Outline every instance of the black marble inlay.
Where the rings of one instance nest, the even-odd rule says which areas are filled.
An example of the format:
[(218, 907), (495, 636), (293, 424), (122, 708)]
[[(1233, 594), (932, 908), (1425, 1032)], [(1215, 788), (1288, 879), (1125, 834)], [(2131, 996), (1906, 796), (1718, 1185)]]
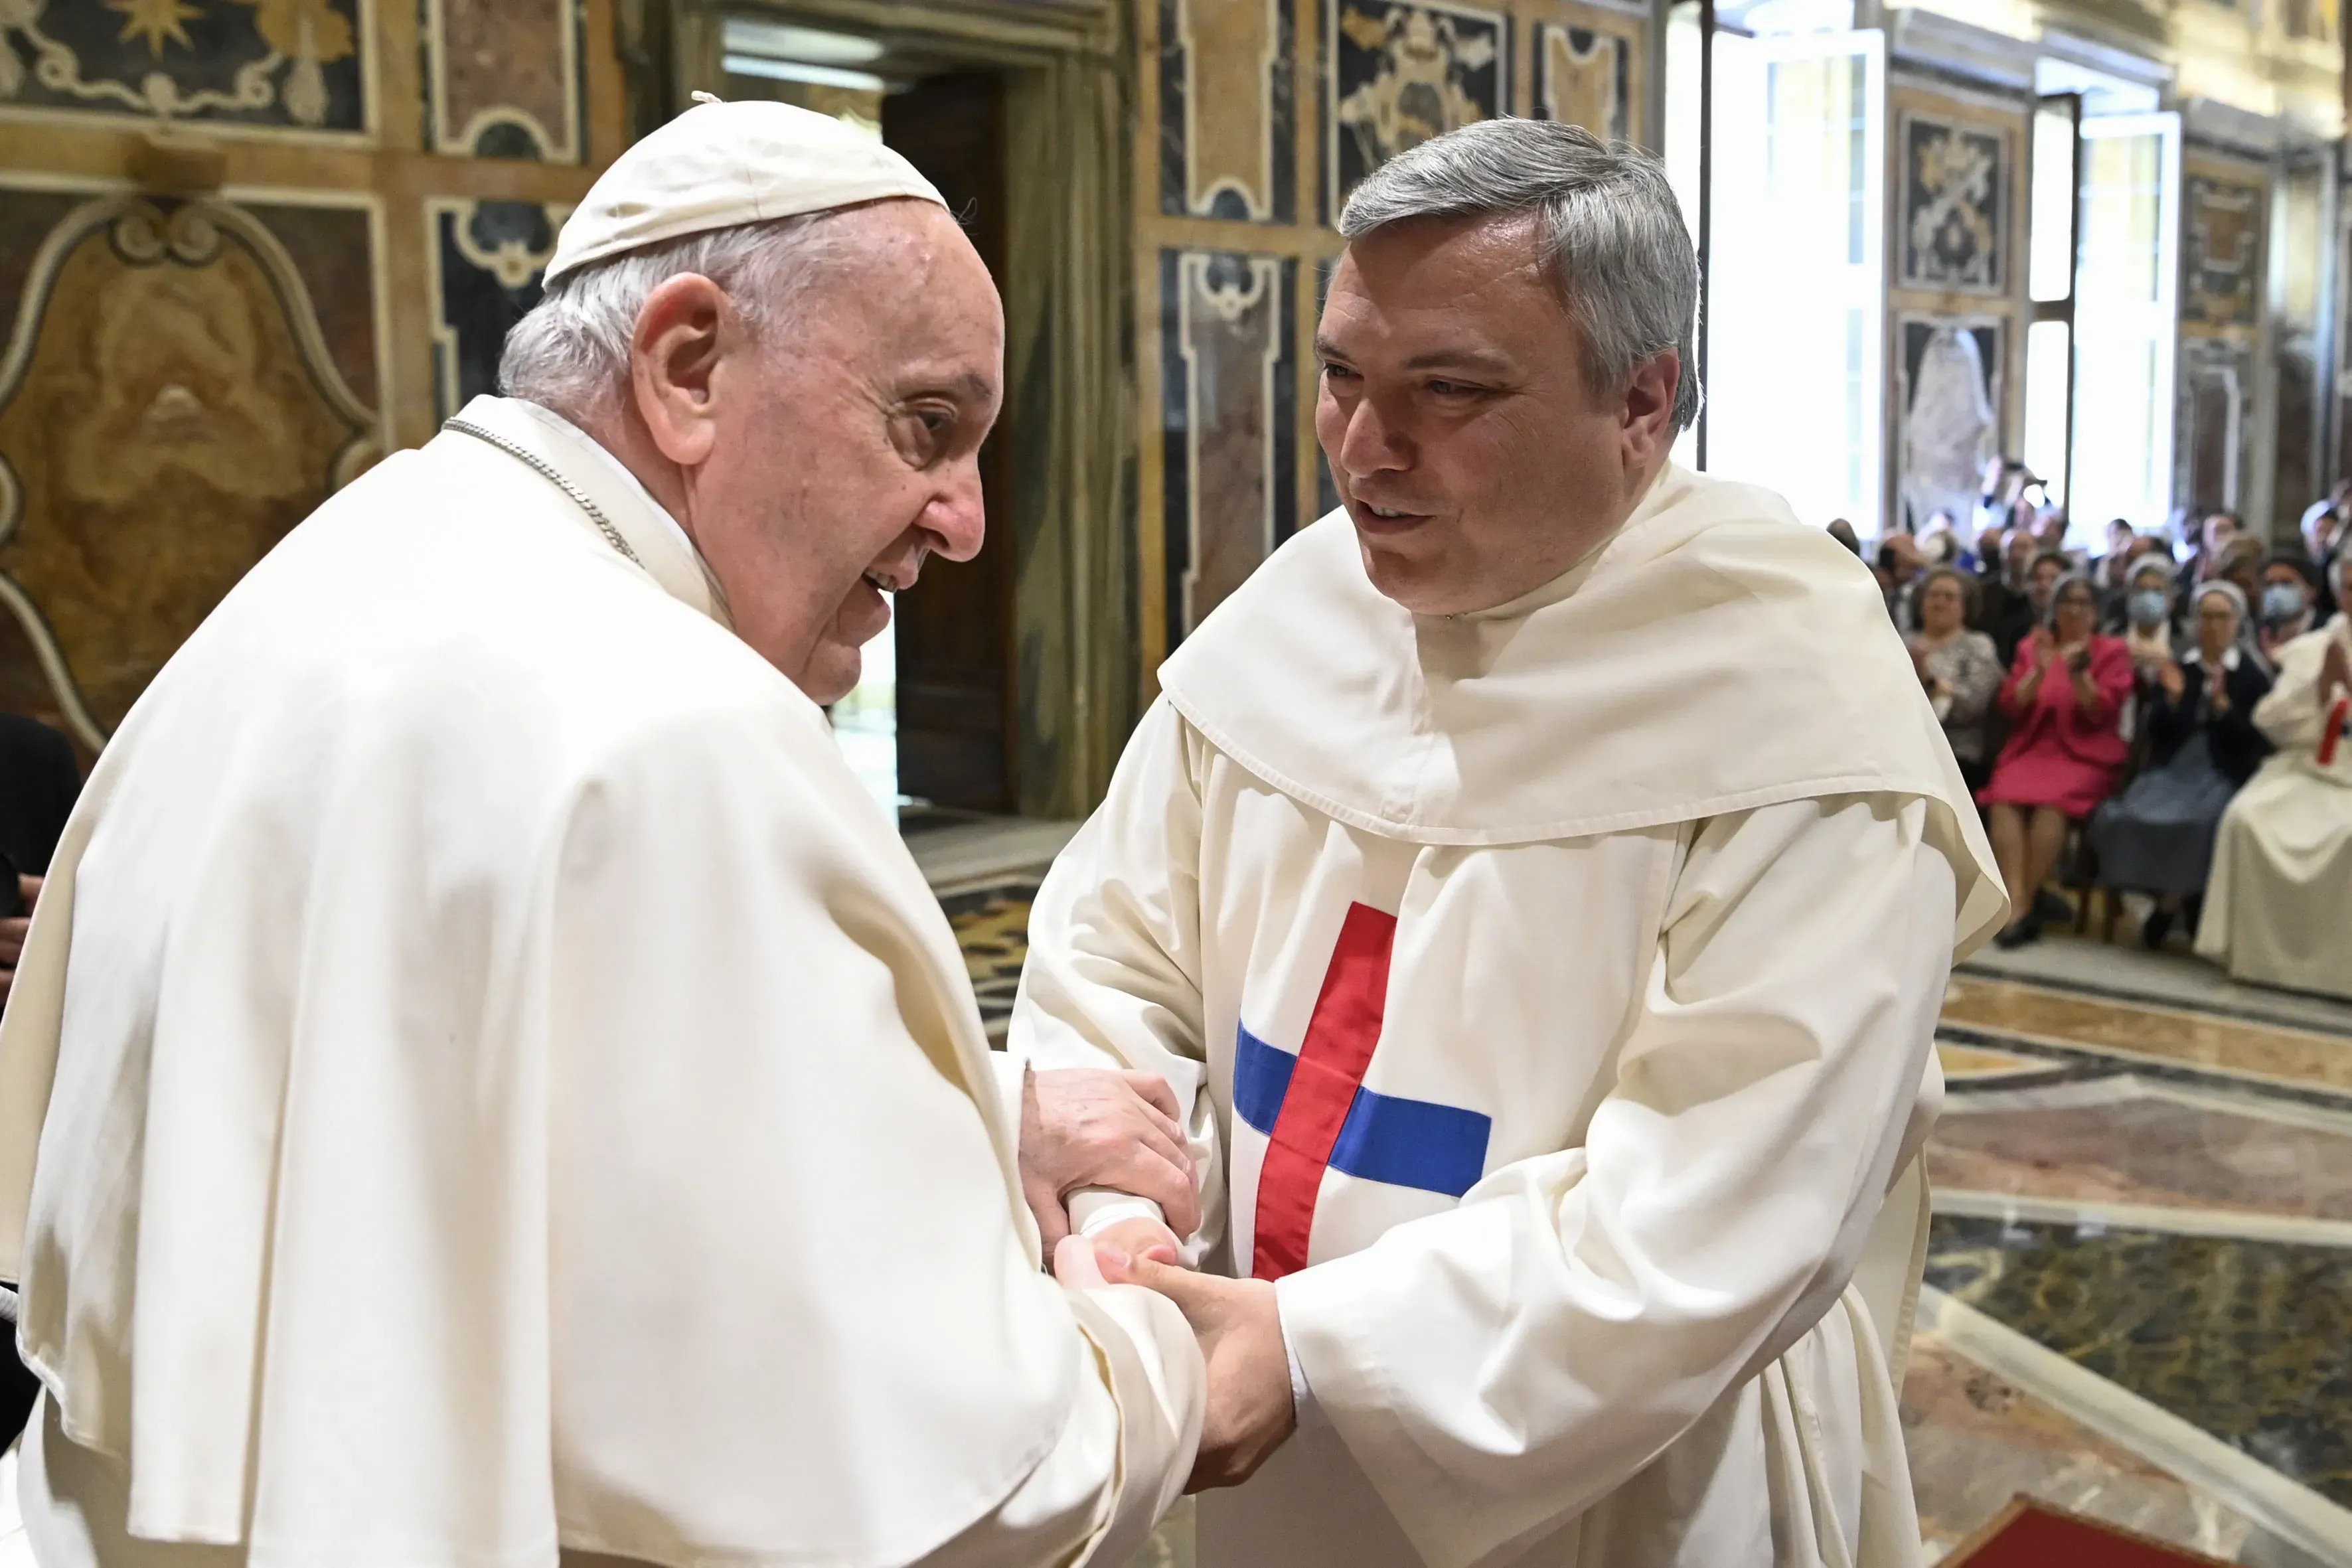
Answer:
[[(444, 209), (437, 217), (442, 295), (440, 309), (446, 336), (435, 345), (442, 364), (437, 383), (441, 417), (448, 417), (477, 395), (498, 392), (497, 373), (506, 334), (541, 298), (543, 264), (531, 266), (529, 258), (544, 258), (551, 248), (556, 227), (544, 206), (523, 202), (481, 201), (469, 213)], [(509, 254), (523, 258), (506, 279), (472, 258), (487, 254), (495, 258)], [(466, 223), (465, 245), (460, 245), (459, 223)]]
[[(1945, 1022), (1937, 1026), (1937, 1038), (1949, 1043), (2041, 1058), (2067, 1065), (2069, 1070), (2048, 1077), (2033, 1074), (2033, 1083), (2084, 1080), (2126, 1076), (2195, 1088), (2209, 1094), (2284, 1101), (2352, 1114), (2352, 1094), (2318, 1085), (2254, 1079), (2189, 1064), (2147, 1058), (2126, 1058), (2095, 1048), (2073, 1047), (2036, 1038), (2024, 1038), (2001, 1030)], [(2022, 1086), (2019, 1079), (1984, 1079), (1967, 1087), (2011, 1089)]]
[(2062, 1224), (1938, 1215), (1932, 1221), (1927, 1282), (2341, 1505), (2352, 1506), (2352, 1249), (2110, 1228), (2090, 1221)]

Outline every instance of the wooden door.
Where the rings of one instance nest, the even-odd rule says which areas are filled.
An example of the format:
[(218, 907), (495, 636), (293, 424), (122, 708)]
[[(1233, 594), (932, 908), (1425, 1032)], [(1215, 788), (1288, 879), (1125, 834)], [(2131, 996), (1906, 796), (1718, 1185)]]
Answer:
[[(987, 812), (1010, 812), (1017, 800), (1012, 740), (1015, 715), (1013, 642), (1015, 543), (1009, 491), (1011, 430), (1019, 412), (1008, 407), (981, 455), (988, 533), (981, 553), (969, 563), (928, 562), (915, 588), (897, 597), (897, 722), (900, 792), (941, 806)], [(1004, 80), (993, 72), (964, 72), (931, 78), (884, 100), (884, 138), (933, 182), (961, 217), (980, 255), (1003, 287), (1005, 236)]]

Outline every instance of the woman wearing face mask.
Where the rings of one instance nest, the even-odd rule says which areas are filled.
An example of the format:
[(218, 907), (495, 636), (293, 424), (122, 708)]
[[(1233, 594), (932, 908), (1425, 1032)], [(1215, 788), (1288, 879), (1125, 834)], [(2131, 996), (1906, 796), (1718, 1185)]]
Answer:
[(2134, 667), (2144, 678), (2152, 679), (2156, 670), (2173, 658), (2175, 650), (2171, 618), (2171, 587), (2178, 570), (2171, 560), (2161, 552), (2145, 555), (2133, 563), (2126, 579), (2126, 589), (2114, 621), (2105, 629), (2120, 635)]
[(2095, 634), (2095, 593), (2087, 578), (2078, 573), (2062, 577), (2051, 593), (2044, 622), (2020, 647), (1999, 703), (2011, 731), (1979, 802), (1988, 807), (1993, 846), (2017, 918), (1996, 940), (2006, 948), (2037, 940), (2042, 926), (2033, 902), (2057, 859), (2070, 822), (2082, 821), (2112, 794), (2128, 752), (2120, 724), (2134, 685), (2131, 658), (2120, 639)]
[(1967, 627), (1975, 591), (1967, 574), (1950, 564), (1934, 566), (1922, 580), (1917, 601), (1921, 629), (1906, 639), (1916, 671), (1944, 729), (1962, 774), (1972, 791), (1981, 791), (1990, 779), (1987, 751), (1987, 715), (2003, 675), (1990, 637)]
[(2144, 945), (2159, 948), (2187, 902), (2191, 930), (2208, 876), (2218, 826), (2233, 795), (2253, 773), (2270, 748), (2253, 722), (2253, 711), (2273, 683), (2260, 662), (2246, 654), (2240, 640), (2247, 609), (2241, 591), (2232, 584), (2214, 579), (2196, 594), (2196, 644), (2178, 662), (2165, 661), (2143, 713), (2151, 750), (2149, 765), (2123, 794), (2100, 807), (2088, 828), (2099, 860), (2102, 882), (2112, 888), (2152, 893), (2158, 902), (2141, 930)]

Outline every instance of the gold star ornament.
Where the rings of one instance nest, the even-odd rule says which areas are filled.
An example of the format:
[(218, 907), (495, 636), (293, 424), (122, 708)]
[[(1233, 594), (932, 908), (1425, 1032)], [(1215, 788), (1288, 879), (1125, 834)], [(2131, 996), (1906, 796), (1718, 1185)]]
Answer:
[(144, 37), (152, 56), (160, 57), (167, 39), (184, 48), (194, 47), (183, 24), (186, 21), (203, 16), (202, 8), (181, 0), (105, 0), (106, 7), (126, 17), (119, 37), (120, 42)]

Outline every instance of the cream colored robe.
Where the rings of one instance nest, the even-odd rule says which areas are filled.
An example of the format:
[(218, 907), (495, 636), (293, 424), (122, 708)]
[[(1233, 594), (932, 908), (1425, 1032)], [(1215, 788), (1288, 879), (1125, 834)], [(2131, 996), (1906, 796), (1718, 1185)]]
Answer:
[(2352, 648), (2352, 616), (2339, 613), (2327, 626), (2305, 634), (2277, 649), (2277, 679), (2255, 711), (2254, 721), (2277, 749), (2233, 798), (2221, 824), (2196, 942), (2198, 954), (2226, 967), (2232, 978), (2352, 998), (2352, 738), (2339, 737), (2332, 763), (2317, 760), (2325, 719), (2317, 696), (2320, 673), (2330, 639)]
[[(1628, 1568), (1911, 1563), (1919, 1546), (1888, 1363), (1906, 1334), (1923, 1192), (1909, 1177), (1875, 1237), (1883, 1200), (1922, 1143), (1941, 1093), (1930, 1047), (1950, 958), (1998, 928), (2005, 903), (1965, 787), (1866, 571), (1769, 494), (1670, 470), (1603, 551), (1528, 598), (1481, 616), (1421, 621), (1372, 590), (1342, 514), (1288, 542), (1172, 658), (1108, 795), (1040, 889), (1012, 1045), (1044, 1066), (1115, 1061), (1162, 1073), (1189, 1105), (1210, 1219), (1193, 1251), (1211, 1268), (1270, 1277), (1316, 1418), (1243, 1488), (1201, 1500), (1201, 1568), (1466, 1568), (1475, 1563)], [(1088, 1230), (1136, 1210), (1138, 1200), (1096, 1193), (1074, 1205)], [(1344, 1037), (1372, 1051), (1358, 1083), (1325, 1066)], [(1280, 1242), (1305, 1204), (1305, 1267), (1285, 1274)], [(1295, 1104), (1345, 1106), (1339, 1127), (1285, 1124)], [(1849, 1280), (1868, 1249), (1877, 1260), (1876, 1321)]]
[(1132, 1288), (1071, 1293), (1043, 1276), (1013, 1160), (1018, 1112), (999, 1100), (957, 944), (892, 825), (852, 779), (816, 705), (735, 637), (692, 549), (625, 470), (573, 427), (528, 405), (481, 398), (465, 411), (549, 461), (597, 501), (645, 563), (632, 566), (560, 489), (516, 458), (461, 433), (392, 458), (320, 510), (245, 579), (165, 668), (102, 757), (58, 853), (0, 1038), (0, 1272), (25, 1281), (20, 1346), (48, 1388), (22, 1489), (31, 1545), (45, 1568), (142, 1563), (524, 1568), (603, 1553), (662, 1564), (1015, 1565), (1124, 1560), (1188, 1474), (1203, 1395), (1197, 1348), (1171, 1306)]

